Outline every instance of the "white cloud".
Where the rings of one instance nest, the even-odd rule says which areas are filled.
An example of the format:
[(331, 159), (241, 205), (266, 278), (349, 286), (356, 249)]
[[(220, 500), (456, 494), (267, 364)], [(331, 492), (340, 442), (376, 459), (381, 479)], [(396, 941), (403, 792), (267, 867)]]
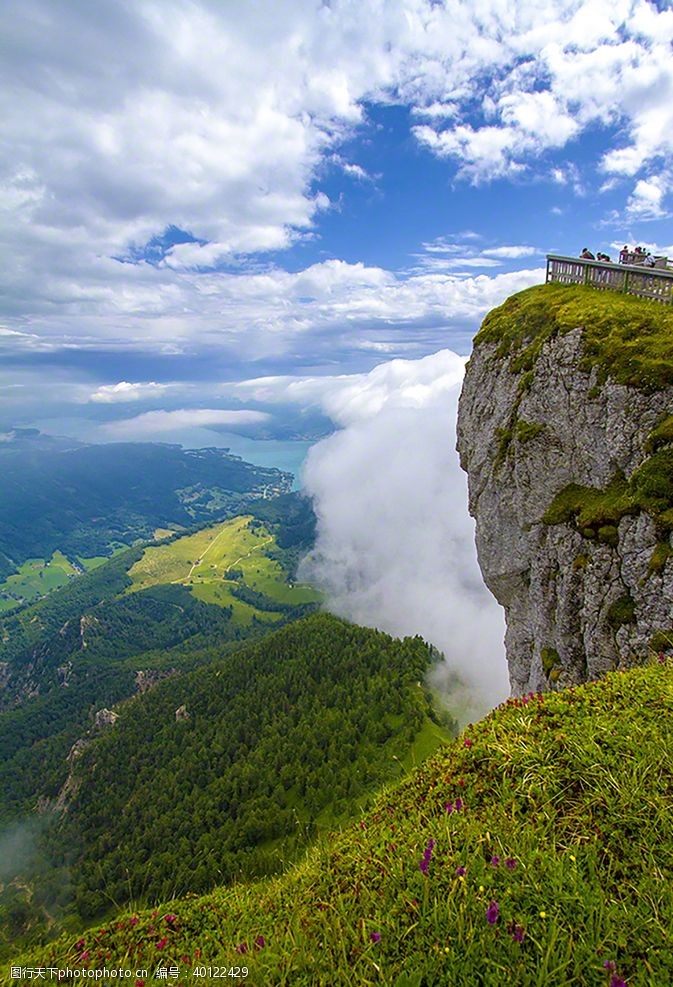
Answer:
[(233, 411), (217, 409), (180, 409), (169, 411), (161, 410), (148, 412), (129, 418), (108, 423), (101, 427), (101, 431), (108, 436), (117, 439), (129, 439), (138, 440), (143, 438), (195, 428), (207, 428), (211, 426), (223, 426), (232, 427), (256, 425), (268, 420), (269, 416), (262, 412), (245, 410)]
[(666, 210), (663, 205), (665, 194), (671, 186), (671, 176), (664, 174), (637, 181), (627, 204), (627, 216), (632, 219), (647, 220), (659, 219), (667, 215)]
[(514, 245), (508, 246), (503, 246), (484, 249), (483, 253), (489, 256), (508, 259), (516, 259), (527, 256), (535, 256), (544, 253), (540, 248), (523, 245)]
[(113, 385), (101, 385), (93, 392), (89, 394), (88, 401), (96, 403), (120, 403), (162, 397), (171, 386), (153, 382), (130, 382), (122, 381)]
[(455, 451), (456, 406), (465, 360), (446, 350), (419, 361), (394, 361), (353, 379), (337, 379), (328, 386), (321, 401), (343, 429), (312, 448), (304, 473), (305, 488), (314, 496), (319, 521), (316, 549), (306, 574), (327, 592), (329, 608), (348, 618), (399, 635), (419, 633), (445, 652), (448, 668), (458, 672), (468, 686), (479, 713), (503, 699), (508, 691), (503, 645), (504, 624), (501, 611), (482, 583), (476, 561), (473, 524), (467, 513), (466, 482)]
[[(499, 176), (521, 179), (535, 173), (537, 159), (575, 139), (588, 127), (618, 126), (622, 145), (605, 153), (601, 167), (611, 175), (630, 175), (637, 181), (629, 208), (633, 215), (664, 215), (668, 188), (653, 198), (651, 162), (673, 151), (672, 13), (641, 0), (515, 0), (439, 3), (428, 0), (335, 0), (321, 5), (292, 0), (232, 6), (208, 0), (152, 0), (136, 4), (6, 0), (3, 9), (5, 47), (0, 78), (3, 148), (0, 152), (0, 288), (6, 296), (6, 320), (16, 331), (31, 326), (53, 347), (185, 347), (190, 341), (239, 342), (255, 301), (249, 350), (275, 354), (297, 333), (324, 332), (329, 324), (320, 283), (317, 302), (300, 302), (294, 292), (309, 275), (210, 276), (199, 272), (238, 256), (282, 249), (314, 233), (320, 212), (332, 206), (318, 186), (324, 162), (332, 157), (357, 181), (365, 179), (364, 167), (341, 157), (345, 142), (364, 121), (366, 104), (406, 103), (421, 124), (412, 130), (421, 144), (477, 183)], [(484, 281), (464, 279), (469, 288), (427, 279), (450, 271), (449, 265), (426, 267), (428, 278), (405, 283), (379, 268), (344, 265), (345, 285), (328, 263), (314, 266), (312, 276), (330, 284), (336, 303), (331, 330), (369, 320), (435, 318), (441, 294), (452, 318), (474, 287), (497, 295)], [(173, 224), (198, 240), (169, 247), (159, 269), (145, 263), (118, 263)], [(379, 280), (380, 302), (368, 291), (372, 271)], [(463, 252), (463, 275), (475, 262)]]

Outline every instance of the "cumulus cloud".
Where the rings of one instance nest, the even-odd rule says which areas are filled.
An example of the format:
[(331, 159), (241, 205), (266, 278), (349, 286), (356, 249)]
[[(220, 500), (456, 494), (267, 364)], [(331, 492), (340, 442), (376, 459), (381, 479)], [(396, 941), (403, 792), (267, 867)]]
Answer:
[(170, 389), (170, 385), (153, 382), (132, 382), (121, 381), (113, 385), (101, 385), (87, 397), (89, 402), (100, 403), (104, 404), (129, 402), (162, 397)]
[[(457, 401), (464, 370), (464, 359), (446, 350), (418, 361), (396, 360), (351, 380), (335, 379), (326, 390), (321, 401), (342, 429), (312, 448), (304, 472), (304, 486), (314, 498), (319, 525), (315, 552), (305, 565), (305, 575), (323, 588), (327, 595), (329, 608), (349, 619), (399, 635), (420, 633), (445, 653), (447, 671), (455, 671), (467, 685), (478, 712), (504, 699), (508, 692), (503, 645), (504, 624), (501, 610), (482, 583), (476, 560), (473, 524), (467, 513), (466, 481), (455, 451), (455, 424)], [(473, 704), (464, 716), (474, 715)]]
[(184, 409), (151, 411), (129, 418), (107, 423), (100, 430), (110, 438), (139, 440), (167, 433), (172, 433), (189, 429), (227, 426), (232, 429), (260, 424), (268, 420), (269, 416), (264, 412), (244, 410), (200, 409)]
[[(229, 308), (264, 284), (219, 282), (202, 273), (228, 259), (280, 250), (312, 234), (321, 212), (332, 205), (316, 184), (324, 162), (339, 156), (355, 128), (367, 126), (366, 106), (404, 102), (422, 123), (412, 130), (418, 141), (473, 182), (535, 172), (538, 160), (591, 127), (617, 127), (622, 143), (603, 154), (604, 171), (637, 179), (630, 210), (660, 214), (666, 204), (652, 199), (652, 179), (639, 172), (673, 150), (673, 12), (642, 0), (534, 0), (465, 2), (342, 0), (317, 5), (295, 0), (232, 7), (209, 0), (156, 0), (135, 4), (6, 0), (3, 9), (5, 43), (0, 90), (4, 148), (0, 152), (0, 278), (14, 326), (30, 322), (56, 346), (116, 345), (142, 339), (147, 347), (229, 331)], [(190, 242), (168, 244), (157, 266), (144, 260), (143, 247), (171, 227), (187, 231)], [(300, 308), (288, 319), (270, 316), (263, 331), (278, 346), (278, 319), (301, 330), (307, 322)], [(362, 165), (342, 158), (344, 171), (359, 181), (366, 177)], [(274, 305), (280, 278), (271, 274), (265, 316)], [(358, 319), (358, 306), (343, 311), (344, 320)]]
[(671, 175), (663, 174), (638, 181), (635, 186), (627, 204), (627, 215), (630, 219), (647, 220), (660, 219), (667, 215), (663, 203), (665, 194), (672, 183)]

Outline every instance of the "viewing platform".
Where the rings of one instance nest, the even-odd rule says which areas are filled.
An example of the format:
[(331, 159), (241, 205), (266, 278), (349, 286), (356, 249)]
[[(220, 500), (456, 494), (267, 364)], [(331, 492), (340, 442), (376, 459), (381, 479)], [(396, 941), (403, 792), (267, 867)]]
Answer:
[(600, 290), (611, 290), (629, 294), (666, 304), (673, 304), (673, 269), (645, 267), (641, 264), (623, 264), (556, 255), (547, 255), (546, 283), (577, 284), (584, 284)]

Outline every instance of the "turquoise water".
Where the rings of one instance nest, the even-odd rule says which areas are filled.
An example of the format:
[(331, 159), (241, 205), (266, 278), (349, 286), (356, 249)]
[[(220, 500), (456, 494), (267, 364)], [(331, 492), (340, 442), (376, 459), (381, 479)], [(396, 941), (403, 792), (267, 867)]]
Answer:
[[(293, 489), (300, 489), (300, 472), (310, 447), (316, 443), (305, 440), (257, 440), (230, 433), (220, 432), (217, 437), (217, 446), (228, 446), (232, 454), (239, 456), (246, 461), (259, 466), (274, 467), (293, 473), (295, 477)], [(210, 445), (216, 444), (211, 441)]]
[(216, 431), (196, 427), (166, 431), (153, 435), (130, 434), (126, 437), (122, 434), (114, 436), (105, 433), (104, 426), (77, 419), (60, 418), (36, 421), (30, 424), (47, 434), (70, 436), (85, 442), (116, 441), (150, 441), (177, 443), (186, 448), (227, 447), (232, 453), (253, 464), (266, 467), (274, 467), (295, 474), (293, 489), (300, 489), (301, 468), (309, 449), (315, 442), (311, 440), (266, 440), (244, 437), (234, 433)]

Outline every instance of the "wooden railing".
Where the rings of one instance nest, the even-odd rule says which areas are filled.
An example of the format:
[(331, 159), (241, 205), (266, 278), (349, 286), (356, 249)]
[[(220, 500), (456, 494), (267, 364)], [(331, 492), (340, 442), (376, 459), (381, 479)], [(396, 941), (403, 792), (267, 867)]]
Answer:
[(673, 271), (650, 268), (645, 268), (641, 265), (628, 265), (555, 255), (547, 255), (546, 283), (584, 284), (600, 290), (611, 290), (630, 294), (667, 304), (673, 303)]

